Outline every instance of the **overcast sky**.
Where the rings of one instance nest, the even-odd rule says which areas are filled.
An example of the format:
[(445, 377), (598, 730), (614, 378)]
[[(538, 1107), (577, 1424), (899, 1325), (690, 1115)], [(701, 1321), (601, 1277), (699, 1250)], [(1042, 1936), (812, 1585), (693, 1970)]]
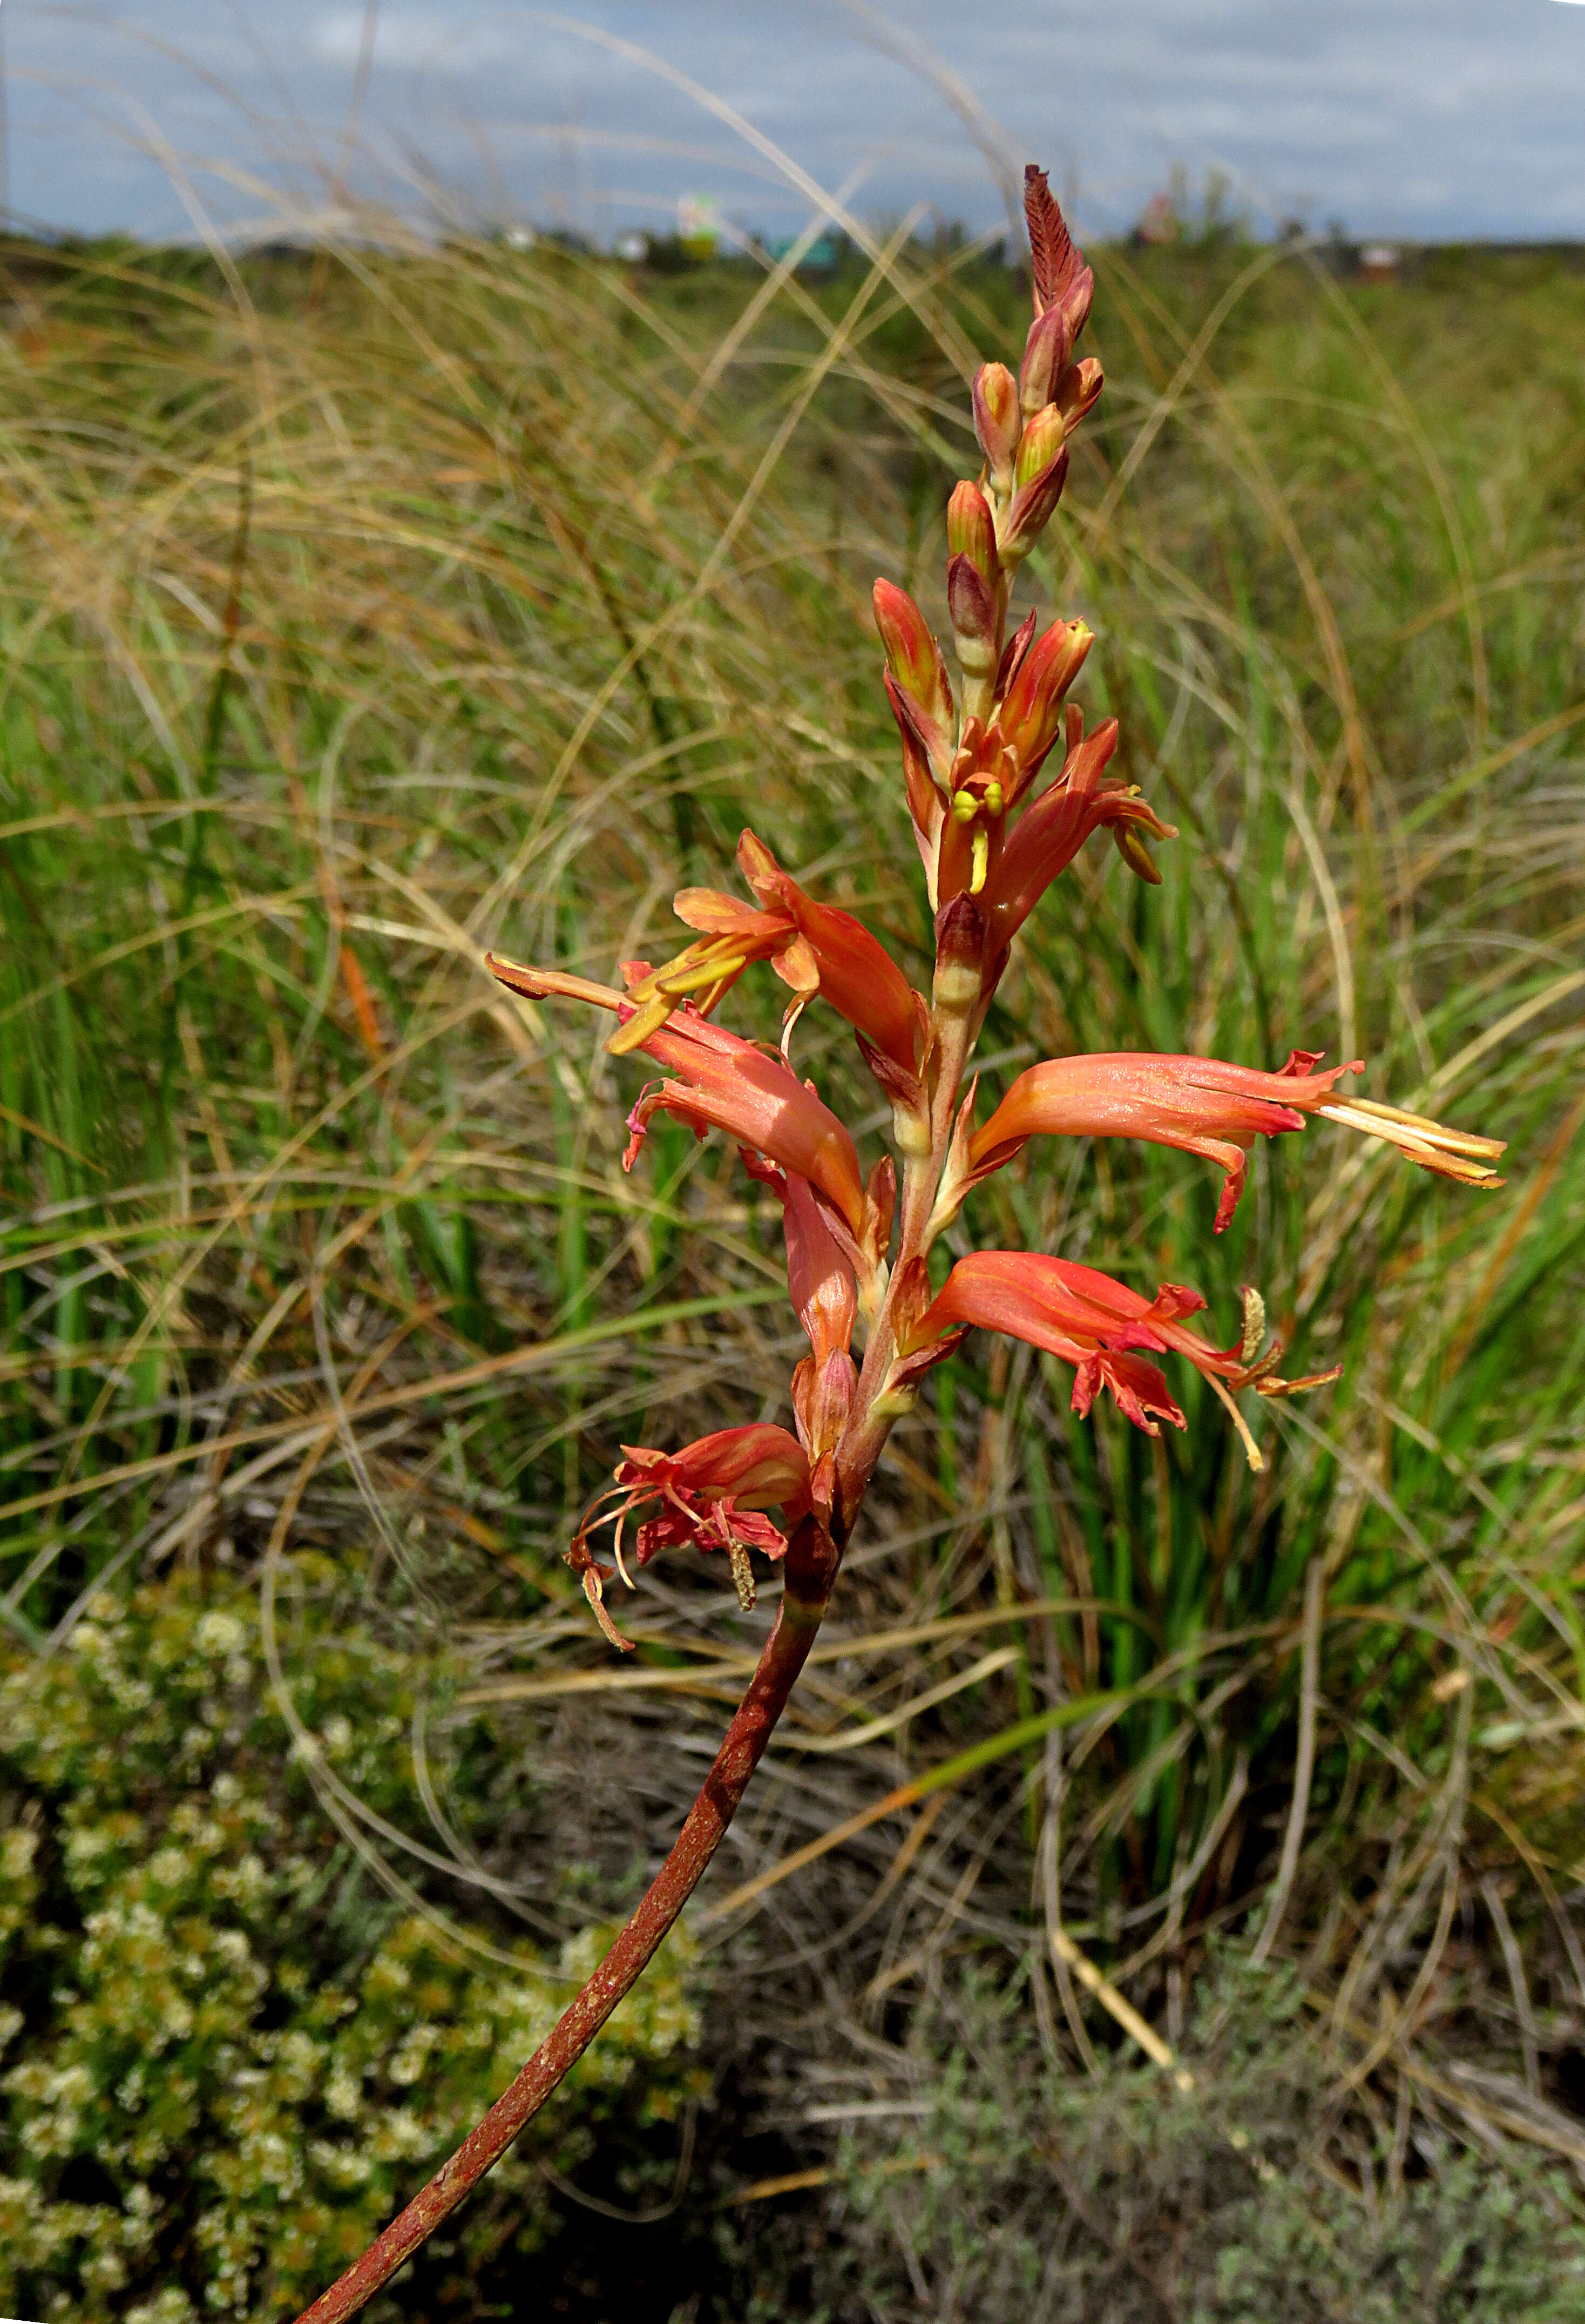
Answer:
[[(233, 229), (323, 208), (343, 171), (357, 194), (421, 212), (438, 193), (462, 217), (570, 225), (604, 240), (623, 225), (672, 226), (682, 193), (713, 195), (727, 219), (785, 234), (809, 214), (808, 180), (869, 220), (897, 217), (918, 201), (985, 228), (1001, 214), (995, 159), (1041, 159), (1090, 233), (1128, 225), (1180, 163), (1196, 186), (1220, 168), (1258, 224), (1290, 216), (1364, 235), (1585, 237), (1585, 4), (1563, 0), (615, 0), (564, 13), (462, 0), (146, 0), (120, 10), (0, 0), (5, 71), (5, 173), (14, 216), (51, 227), (190, 235), (198, 219)], [(369, 25), (375, 36), (360, 120), (350, 119)]]

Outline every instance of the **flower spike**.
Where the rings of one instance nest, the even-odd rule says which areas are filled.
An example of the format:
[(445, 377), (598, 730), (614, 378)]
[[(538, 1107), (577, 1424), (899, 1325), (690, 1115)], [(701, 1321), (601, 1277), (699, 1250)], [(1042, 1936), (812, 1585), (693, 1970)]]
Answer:
[[(1151, 1296), (1060, 1256), (1008, 1251), (970, 1253), (933, 1292), (929, 1254), (972, 1188), (1039, 1135), (1138, 1138), (1212, 1159), (1225, 1175), (1216, 1227), (1231, 1219), (1255, 1140), (1324, 1119), (1391, 1144), (1423, 1168), (1488, 1187), (1501, 1143), (1339, 1092), (1345, 1071), (1297, 1051), (1278, 1074), (1186, 1055), (1054, 1057), (1020, 1074), (977, 1131), (972, 1047), (1022, 924), (1092, 834), (1104, 827), (1141, 879), (1156, 878), (1146, 842), (1175, 835), (1131, 786), (1110, 774), (1118, 733), (1069, 700), (1092, 642), (1084, 622), (1057, 619), (1037, 638), (1034, 612), (1007, 638), (1011, 581), (1059, 504), (1076, 431), (1103, 388), (1101, 364), (1078, 354), (1095, 286), (1041, 170), (1025, 173), (1034, 309), (1018, 374), (993, 360), (973, 380), (973, 423), (984, 466), (957, 486), (947, 511), (945, 605), (963, 675), (957, 693), (924, 611), (886, 579), (873, 592), (887, 696), (899, 731), (907, 800), (935, 917), (935, 960), (928, 1006), (855, 916), (814, 899), (749, 832), (737, 853), (753, 903), (710, 888), (683, 889), (675, 908), (696, 938), (663, 966), (623, 963), (622, 990), (564, 971), (487, 961), (511, 991), (582, 1001), (615, 1018), (611, 1051), (646, 1056), (662, 1070), (631, 1110), (629, 1168), (656, 1111), (729, 1136), (782, 1204), (789, 1295), (809, 1343), (788, 1384), (797, 1434), (767, 1420), (715, 1432), (676, 1452), (629, 1445), (567, 1554), (606, 1639), (631, 1652), (604, 1600), (614, 1577), (632, 1586), (623, 1535), (638, 1564), (676, 1544), (723, 1553), (742, 1607), (754, 1604), (756, 1554), (779, 1562), (784, 1587), (746, 1692), (668, 1858), (615, 1942), (511, 2086), (428, 2186), (298, 2324), (344, 2324), (412, 2256), (554, 2091), (655, 1954), (712, 1859), (805, 1666), (889, 1430), (916, 1400), (923, 1378), (976, 1327), (1009, 1333), (1074, 1367), (1073, 1409), (1086, 1415), (1102, 1393), (1148, 1434), (1185, 1423), (1159, 1359), (1189, 1362), (1225, 1406), (1255, 1469), (1262, 1457), (1236, 1398), (1289, 1397), (1338, 1376), (1283, 1379), (1258, 1295), (1248, 1290), (1237, 1343), (1220, 1347), (1193, 1326), (1200, 1294), (1166, 1282)], [(797, 1012), (818, 997), (843, 1014), (890, 1107), (894, 1148), (864, 1172), (852, 1135), (786, 1060)], [(723, 1028), (712, 1017), (750, 964), (768, 961), (791, 991), (779, 1055)], [(611, 1564), (590, 1545), (609, 1526)], [(1060, 744), (1060, 771), (1035, 788)], [(851, 1350), (862, 1318), (862, 1367)]]

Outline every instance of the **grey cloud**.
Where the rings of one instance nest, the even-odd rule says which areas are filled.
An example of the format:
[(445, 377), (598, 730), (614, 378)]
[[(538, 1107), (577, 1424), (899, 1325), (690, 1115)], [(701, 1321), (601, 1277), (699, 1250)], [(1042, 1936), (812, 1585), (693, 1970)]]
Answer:
[[(901, 36), (934, 51), (1003, 126), (1012, 157), (1037, 154), (1075, 188), (1086, 230), (1128, 223), (1174, 164), (1230, 170), (1243, 198), (1272, 216), (1303, 204), (1365, 233), (1585, 235), (1585, 7), (1545, 0), (1002, 0), (995, 10), (954, 0), (892, 0)], [(340, 139), (364, 17), (358, 0), (135, 0), (118, 15), (33, 0), (5, 0), (12, 198), (17, 211), (59, 226), (191, 231), (143, 125), (152, 117), (222, 223), (259, 213), (261, 200), (227, 186), (213, 162), (250, 170), (307, 206), (322, 199)], [(385, 0), (353, 179), (365, 196), (413, 204), (412, 157), (465, 205), (612, 230), (625, 218), (664, 218), (685, 189), (714, 190), (729, 214), (785, 231), (806, 206), (730, 128), (638, 60), (615, 57), (539, 9), (458, 0)], [(993, 176), (951, 106), (840, 0), (596, 0), (579, 13), (590, 25), (654, 53), (724, 98), (827, 187), (866, 166), (861, 209), (890, 216), (920, 200), (988, 228), (1001, 216)]]

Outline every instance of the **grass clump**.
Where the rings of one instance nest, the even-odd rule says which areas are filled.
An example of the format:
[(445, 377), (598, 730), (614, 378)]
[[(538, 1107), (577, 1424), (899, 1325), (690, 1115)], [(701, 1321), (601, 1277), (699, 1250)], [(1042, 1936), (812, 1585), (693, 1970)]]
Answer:
[[(1203, 1978), (1182, 2055), (1194, 2087), (1118, 2055), (1077, 2079), (1044, 2060), (1023, 2010), (973, 1980), (949, 1980), (913, 2028), (918, 2070), (906, 2143), (895, 2145), (881, 2126), (844, 2136), (838, 2185), (801, 2237), (811, 2293), (802, 2313), (893, 2324), (985, 2314), (1044, 2324), (1397, 2324), (1422, 2316), (1453, 2324), (1565, 2324), (1585, 2299), (1585, 2209), (1575, 2176), (1540, 2158), (1471, 2151), (1423, 2117), (1380, 2124), (1341, 2104), (1322, 2037), (1296, 1978), (1221, 1952)], [(749, 2308), (754, 2317), (781, 2312), (772, 2297)]]

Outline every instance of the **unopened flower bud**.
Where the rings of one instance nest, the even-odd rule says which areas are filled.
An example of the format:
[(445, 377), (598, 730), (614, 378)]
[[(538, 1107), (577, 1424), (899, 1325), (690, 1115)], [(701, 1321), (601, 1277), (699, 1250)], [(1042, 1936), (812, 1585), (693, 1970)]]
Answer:
[(975, 431), (996, 488), (1005, 491), (1010, 484), (1013, 462), (1018, 440), (1020, 423), (1018, 388), (1009, 370), (999, 362), (983, 365), (973, 382), (972, 397)]
[(1104, 382), (1103, 368), (1095, 358), (1084, 358), (1067, 371), (1057, 386), (1055, 403), (1070, 433), (1092, 407), (1101, 393)]
[(1072, 623), (1058, 621), (1034, 644), (1023, 659), (997, 713), (997, 724), (1006, 748), (1018, 761), (1021, 788), (1035, 773), (1058, 735), (1064, 697), (1076, 678), (1093, 641), (1093, 633), (1083, 621)]
[(1063, 416), (1055, 405), (1046, 405), (1028, 425), (1020, 442), (1016, 468), (1017, 488), (999, 526), (999, 553), (1004, 566), (1015, 564), (1026, 556), (1054, 512), (1064, 484), (1069, 461)]
[(1018, 381), (1020, 406), (1025, 418), (1030, 418), (1052, 401), (1054, 386), (1060, 380), (1072, 355), (1073, 337), (1064, 304), (1052, 306), (1036, 318), (1028, 333)]
[(950, 558), (947, 568), (947, 594), (958, 659), (967, 678), (987, 678), (996, 669), (1000, 657), (998, 610), (995, 595), (968, 555), (961, 552)]
[(993, 586), (999, 576), (993, 521), (989, 505), (977, 486), (964, 480), (957, 484), (948, 504), (946, 524), (949, 555), (967, 557), (986, 584)]
[(1061, 303), (1067, 324), (1070, 348), (1075, 344), (1088, 318), (1093, 299), (1094, 279), (1092, 270), (1083, 267), (1063, 292)]
[(951, 691), (940, 650), (919, 608), (907, 592), (881, 577), (874, 584), (873, 599), (875, 616), (889, 670), (898, 686), (929, 718), (948, 725), (953, 716)]
[(1018, 447), (1015, 469), (1016, 483), (1021, 487), (1033, 482), (1044, 473), (1062, 450), (1066, 431), (1064, 416), (1056, 407), (1048, 405), (1039, 410), (1024, 430)]

